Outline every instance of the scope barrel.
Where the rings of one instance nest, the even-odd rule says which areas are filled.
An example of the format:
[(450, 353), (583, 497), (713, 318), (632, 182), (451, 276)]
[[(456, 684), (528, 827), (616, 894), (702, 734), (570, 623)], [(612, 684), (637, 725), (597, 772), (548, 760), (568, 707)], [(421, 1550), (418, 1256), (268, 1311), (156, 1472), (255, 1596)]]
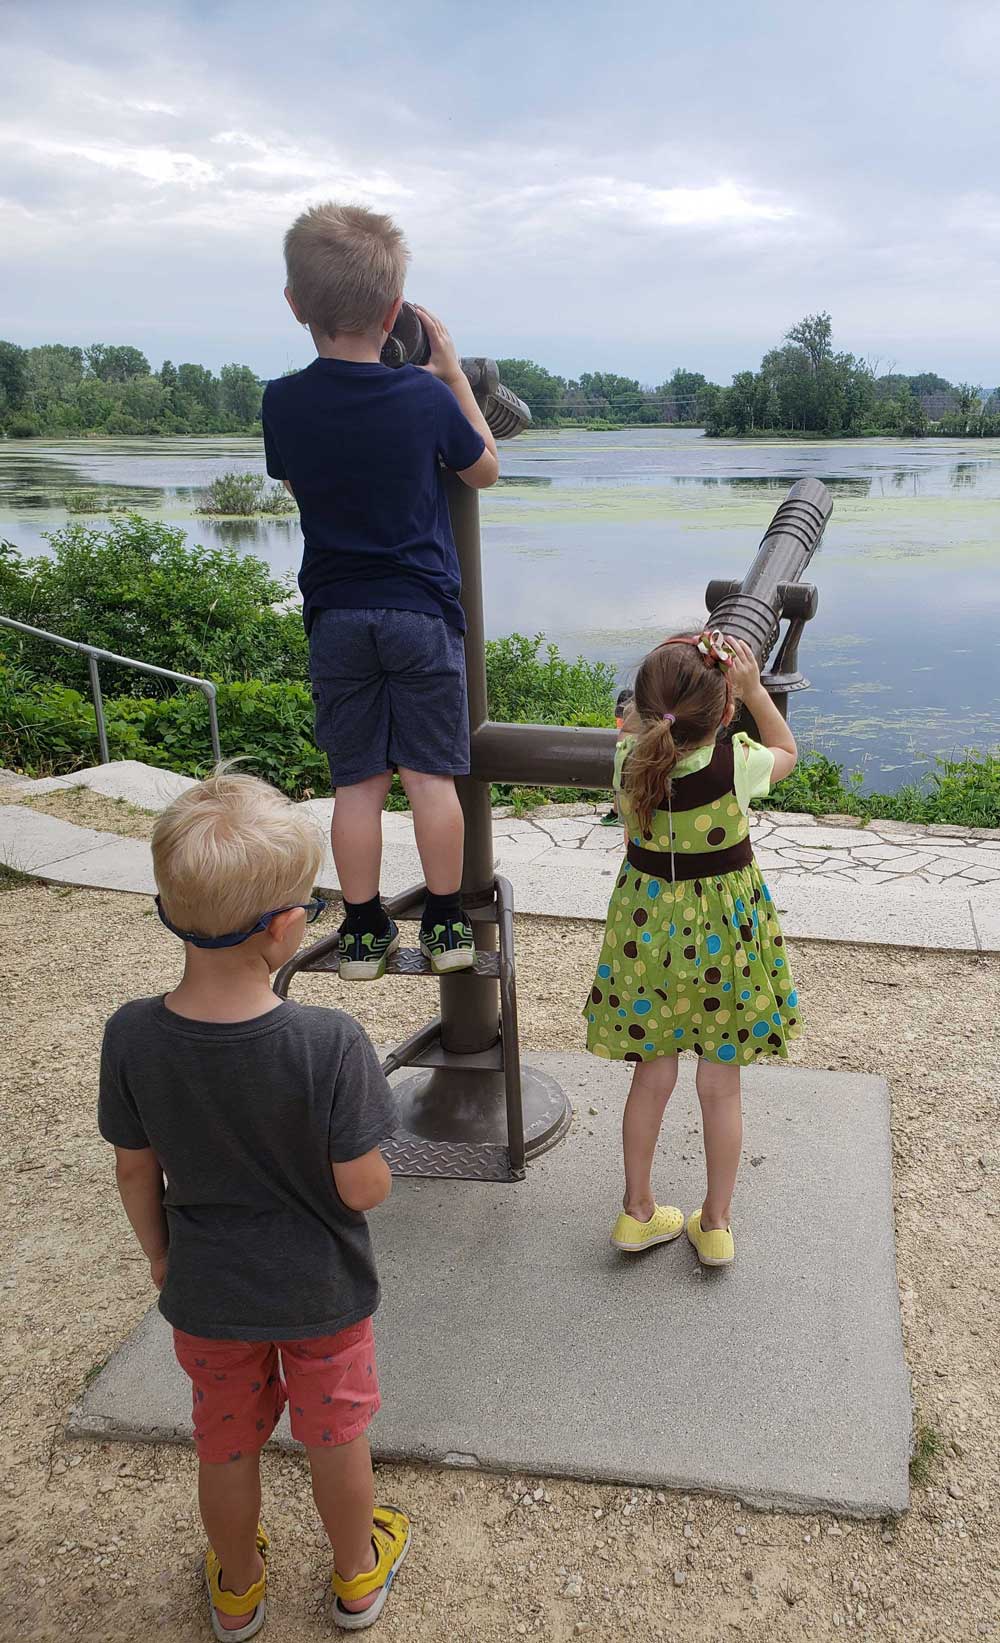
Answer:
[[(797, 583), (818, 548), (833, 507), (832, 497), (821, 481), (806, 479), (796, 482), (778, 509), (740, 586), (711, 611), (711, 626), (748, 642), (762, 665), (775, 642), (789, 588)], [(602, 789), (610, 786), (617, 732), (611, 729), (499, 723), (485, 718), (485, 699), (478, 713), (478, 694), (470, 690), (471, 746), (471, 775), (481, 780), (531, 786), (567, 786)]]
[(710, 612), (711, 627), (750, 644), (760, 662), (766, 658), (775, 641), (783, 611), (783, 584), (798, 583), (816, 551), (833, 509), (833, 500), (826, 486), (816, 479), (797, 480), (776, 512), (738, 591), (728, 594)]

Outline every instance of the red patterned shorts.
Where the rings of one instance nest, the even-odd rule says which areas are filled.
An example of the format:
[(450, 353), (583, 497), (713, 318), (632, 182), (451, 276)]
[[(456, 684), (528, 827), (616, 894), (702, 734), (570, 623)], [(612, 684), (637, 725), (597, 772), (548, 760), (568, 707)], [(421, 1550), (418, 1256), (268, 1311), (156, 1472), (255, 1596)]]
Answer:
[(192, 1381), (194, 1440), (200, 1460), (211, 1463), (229, 1462), (260, 1450), (270, 1437), (287, 1402), (290, 1406), (291, 1434), (308, 1448), (344, 1444), (363, 1434), (380, 1405), (372, 1326), (370, 1317), (334, 1335), (300, 1340), (249, 1342), (202, 1338), (174, 1329), (176, 1358)]

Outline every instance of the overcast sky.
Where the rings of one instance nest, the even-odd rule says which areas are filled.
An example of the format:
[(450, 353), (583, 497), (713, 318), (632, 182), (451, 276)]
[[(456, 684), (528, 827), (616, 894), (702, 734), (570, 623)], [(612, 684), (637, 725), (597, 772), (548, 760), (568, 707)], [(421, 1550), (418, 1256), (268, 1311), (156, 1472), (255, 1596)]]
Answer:
[(586, 0), (484, 5), (436, 0), (308, 0), (117, 4), (115, 0), (0, 0), (0, 335), (21, 342), (133, 342), (154, 361), (247, 362), (264, 376), (307, 361), (312, 351), (282, 303), (281, 233), (304, 204), (330, 198), (367, 202), (396, 214), (414, 251), (408, 292), (445, 317), (463, 352), (528, 355), (563, 373), (615, 368), (655, 383), (680, 364), (722, 380), (758, 359), (803, 312), (830, 309), (836, 345), (906, 372), (928, 369), (991, 386), (1000, 381), (1000, 0), (841, 0), (837, 6), (775, 0)]

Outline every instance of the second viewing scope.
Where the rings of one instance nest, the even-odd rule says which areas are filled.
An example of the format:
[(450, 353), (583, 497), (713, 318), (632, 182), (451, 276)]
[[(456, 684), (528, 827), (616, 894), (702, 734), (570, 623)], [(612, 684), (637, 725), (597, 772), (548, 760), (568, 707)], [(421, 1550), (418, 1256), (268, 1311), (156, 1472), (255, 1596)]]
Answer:
[[(531, 413), (527, 404), (501, 383), (496, 361), (486, 358), (462, 358), (460, 363), (491, 431), (496, 439), (515, 437), (531, 423)], [(381, 358), (383, 365), (398, 367), (406, 364), (425, 365), (430, 357), (430, 343), (418, 313), (412, 304), (404, 301), (396, 322), (382, 349)]]

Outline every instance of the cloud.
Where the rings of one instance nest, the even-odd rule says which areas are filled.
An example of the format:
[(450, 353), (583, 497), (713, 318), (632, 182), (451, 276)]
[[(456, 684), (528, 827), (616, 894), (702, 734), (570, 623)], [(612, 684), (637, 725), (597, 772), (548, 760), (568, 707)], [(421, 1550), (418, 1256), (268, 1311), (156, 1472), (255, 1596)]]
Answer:
[(23, 147), (39, 157), (56, 159), (62, 168), (79, 169), (79, 162), (101, 169), (130, 174), (146, 182), (178, 185), (186, 188), (211, 185), (219, 181), (219, 171), (192, 153), (175, 150), (159, 145), (134, 146), (122, 143), (73, 142), (40, 136), (25, 136), (13, 130), (0, 128), (0, 148), (16, 151)]
[(752, 192), (728, 179), (700, 187), (683, 186), (659, 188), (644, 183), (612, 178), (596, 178), (578, 183), (580, 207), (603, 217), (623, 216), (644, 227), (718, 227), (732, 224), (777, 222), (793, 217), (796, 213), (791, 205), (755, 198)]
[(592, 0), (578, 0), (569, 32), (565, 5), (458, 16), (452, 0), (427, 0), (418, 17), (394, 0), (377, 16), (355, 0), (287, 0), (280, 18), (260, 0), (210, 6), (163, 0), (135, 31), (123, 0), (53, 1), (12, 14), (0, 77), (0, 268), (10, 300), (0, 331), (27, 341), (72, 331), (139, 342), (161, 336), (173, 357), (205, 346), (269, 369), (283, 366), (287, 335), (274, 308), (282, 229), (303, 206), (321, 198), (359, 199), (398, 214), (413, 248), (412, 286), (477, 348), (533, 353), (558, 370), (600, 365), (656, 376), (680, 361), (724, 376), (756, 359), (802, 312), (830, 308), (839, 345), (982, 380), (1000, 379), (1000, 348), (994, 323), (1000, 206), (993, 169), (999, 14), (993, 0), (908, 0), (906, 31), (863, 0), (843, 0), (835, 21), (789, 0), (683, 11), (646, 0), (612, 11)]

